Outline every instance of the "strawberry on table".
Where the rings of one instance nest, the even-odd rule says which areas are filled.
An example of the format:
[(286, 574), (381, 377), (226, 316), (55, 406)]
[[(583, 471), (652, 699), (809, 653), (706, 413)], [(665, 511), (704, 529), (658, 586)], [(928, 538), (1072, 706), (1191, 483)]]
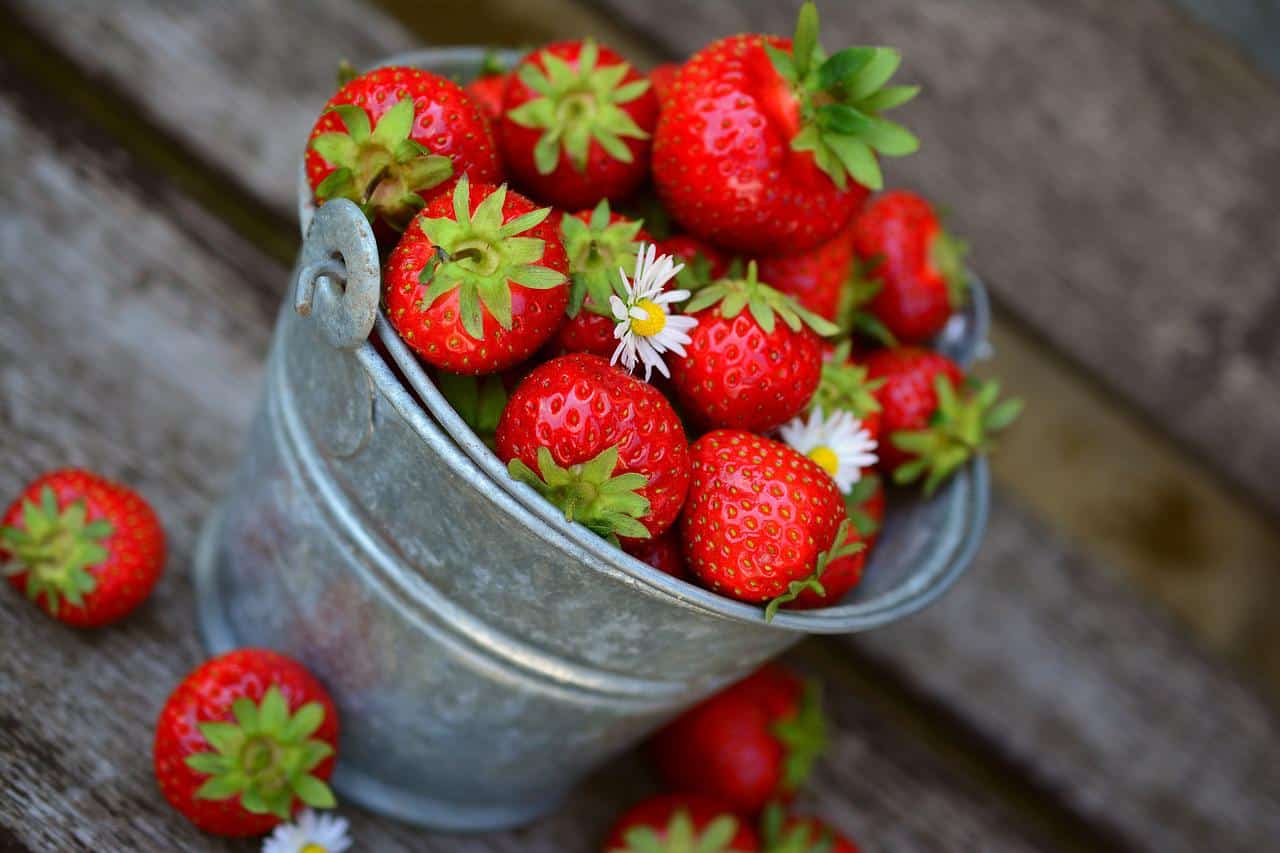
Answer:
[(667, 788), (715, 797), (742, 814), (756, 814), (771, 801), (791, 799), (807, 779), (814, 763), (826, 747), (826, 727), (817, 683), (806, 683), (778, 664), (770, 664), (682, 714), (655, 735), (649, 746), (650, 754)]
[(814, 248), (840, 235), (865, 200), (868, 190), (879, 190), (883, 182), (876, 155), (901, 156), (915, 151), (919, 143), (911, 133), (880, 114), (913, 98), (919, 87), (885, 86), (900, 64), (898, 51), (884, 47), (849, 47), (825, 58), (818, 44), (817, 10), (811, 1), (801, 7), (794, 39), (746, 33), (722, 39), (701, 50), (682, 66), (663, 105), (652, 152), (654, 182), (673, 218), (688, 231), (720, 245), (752, 255), (800, 252)]
[(515, 390), (497, 428), (497, 453), (515, 478), (528, 484), (565, 512), (566, 519), (577, 521), (608, 540), (641, 539), (659, 535), (673, 524), (684, 502), (690, 479), (689, 450), (684, 430), (670, 403), (653, 386), (634, 378), (600, 358), (587, 354), (571, 354), (548, 361), (531, 372)]
[(547, 219), (550, 211), (503, 187), (471, 183), (464, 177), (449, 194), (438, 196), (410, 225), (387, 261), (384, 271), (384, 298), (390, 322), (410, 348), (429, 364), (455, 373), (476, 375), (501, 371), (532, 356), (559, 328), (568, 299), (567, 262), (559, 237)]
[(648, 80), (613, 50), (589, 40), (555, 43), (529, 54), (512, 70), (504, 98), (504, 113), (498, 129), (503, 159), (516, 183), (535, 197), (569, 210), (590, 208), (603, 198), (621, 200), (637, 190), (648, 175), (651, 135), (657, 122), (658, 104)]
[(465, 175), (479, 182), (499, 182), (503, 174), (490, 126), (480, 109), (455, 82), (431, 73), (408, 67), (385, 67), (360, 75), (343, 85), (329, 101), (310, 134), (306, 155), (306, 173), (317, 203), (344, 197), (360, 205), (375, 227), (381, 244), (393, 242), (392, 235), (404, 229), (418, 210), (435, 195), (448, 190), (456, 178)]
[(690, 794), (667, 794), (653, 797), (638, 804), (624, 814), (611, 831), (602, 849), (604, 853), (751, 853), (760, 849), (756, 834), (742, 819), (733, 814), (731, 807), (714, 799)]
[(465, 86), (464, 90), (480, 108), (486, 117), (492, 121), (498, 121), (502, 113), (502, 102), (507, 80), (507, 68), (496, 52), (490, 50), (485, 56), (479, 74)]
[(819, 335), (836, 331), (834, 325), (797, 305), (791, 298), (758, 281), (756, 263), (750, 263), (745, 278), (721, 280), (699, 289), (683, 310), (697, 321), (685, 356), (673, 361), (671, 377), (683, 408), (704, 427), (733, 427), (762, 433), (781, 425), (805, 408), (819, 383), (822, 363)]
[(881, 467), (892, 474), (894, 482), (904, 484), (924, 477), (924, 490), (927, 495), (970, 458), (991, 448), (990, 436), (1008, 426), (1018, 415), (1023, 404), (1017, 400), (998, 401), (999, 385), (995, 381), (969, 382), (958, 365), (938, 352), (913, 347), (875, 351), (864, 360), (870, 378), (885, 380), (875, 393), (882, 409), (884, 440), (881, 449)]
[(868, 275), (880, 285), (868, 308), (900, 342), (911, 344), (925, 343), (940, 333), (951, 315), (964, 304), (968, 281), (963, 262), (966, 246), (943, 229), (937, 215), (925, 199), (912, 192), (896, 191), (879, 196), (854, 222), (854, 246), (868, 269)]
[(157, 723), (153, 750), (155, 774), (167, 801), (202, 830), (222, 836), (252, 836), (267, 832), (305, 806), (331, 809), (336, 801), (326, 782), (333, 770), (339, 723), (333, 704), (322, 686), (302, 665), (283, 655), (264, 649), (240, 649), (212, 659), (192, 671), (169, 697)]
[(0, 563), (10, 583), (60, 621), (78, 627), (98, 627), (121, 619), (147, 598), (163, 571), (166, 544), (160, 521), (145, 500), (128, 488), (84, 470), (66, 469), (48, 473), (31, 482), (8, 508), (0, 525)]
[(831, 565), (854, 556), (861, 546), (847, 541), (850, 525), (842, 498), (832, 478), (817, 464), (784, 444), (741, 430), (717, 430), (700, 437), (691, 447), (692, 478), (681, 523), (682, 546), (689, 568), (704, 585), (717, 592), (742, 601), (768, 604), (765, 615), (770, 620), (780, 605), (793, 601), (806, 587), (822, 593), (821, 577)]
[(673, 526), (661, 535), (653, 538), (625, 542), (623, 546), (626, 552), (664, 573), (682, 580), (690, 580), (681, 550), (678, 529)]
[(761, 822), (761, 831), (765, 850), (769, 853), (860, 853), (857, 845), (817, 818), (786, 815), (781, 807), (774, 805), (765, 810)]

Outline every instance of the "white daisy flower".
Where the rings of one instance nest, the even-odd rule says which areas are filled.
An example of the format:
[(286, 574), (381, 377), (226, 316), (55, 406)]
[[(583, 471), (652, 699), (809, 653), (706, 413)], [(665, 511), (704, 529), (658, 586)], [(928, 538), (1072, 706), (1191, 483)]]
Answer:
[(346, 819), (331, 814), (319, 814), (310, 809), (305, 809), (298, 816), (296, 822), (279, 824), (264, 841), (262, 853), (340, 853), (349, 849), (351, 840), (348, 834), (349, 824)]
[(794, 449), (810, 458), (831, 475), (842, 493), (848, 493), (860, 478), (862, 470), (875, 465), (878, 458), (876, 453), (877, 443), (857, 418), (847, 411), (838, 411), (828, 418), (824, 417), (821, 407), (814, 407), (806, 422), (803, 416), (798, 416), (780, 428), (780, 434), (783, 441)]
[(656, 256), (656, 245), (650, 244), (646, 248), (643, 244), (637, 257), (633, 281), (629, 280), (623, 270), (619, 272), (626, 296), (625, 300), (616, 295), (610, 297), (612, 312), (617, 322), (613, 335), (619, 342), (611, 358), (611, 365), (620, 362), (626, 370), (633, 371), (638, 361), (644, 364), (646, 382), (655, 368), (664, 376), (671, 375), (661, 354), (670, 351), (682, 356), (686, 353), (683, 345), (690, 343), (689, 331), (698, 323), (694, 318), (670, 313), (670, 305), (690, 298), (690, 292), (686, 290), (663, 291), (663, 287), (684, 268), (683, 264), (676, 265), (671, 255)]

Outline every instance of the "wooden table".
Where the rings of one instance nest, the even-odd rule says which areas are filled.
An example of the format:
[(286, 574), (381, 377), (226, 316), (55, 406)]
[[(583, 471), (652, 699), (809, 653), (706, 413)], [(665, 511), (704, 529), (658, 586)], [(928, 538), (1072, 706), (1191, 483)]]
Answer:
[[(926, 141), (921, 155), (891, 167), (890, 181), (925, 187), (950, 207), (997, 299), (994, 371), (1031, 405), (996, 463), (998, 491), (986, 544), (969, 577), (930, 611), (864, 638), (806, 642), (791, 661), (825, 679), (836, 733), (805, 804), (877, 850), (1056, 850), (1255, 851), (1280, 848), (1280, 727), (1272, 702), (1280, 692), (1280, 532), (1280, 386), (1280, 90), (1217, 37), (1158, 0), (971, 0), (866, 0), (823, 4), (828, 42), (892, 42), (908, 56), (903, 75), (928, 87), (909, 117)], [(789, 4), (721, 0), (388, 2), (242, 0), (200, 5), (152, 0), (11, 0), (0, 24), (0, 425), (0, 495), (53, 465), (84, 464), (137, 485), (160, 510), (173, 545), (167, 573), (150, 603), (117, 628), (81, 634), (42, 618), (16, 594), (0, 595), (0, 850), (249, 850), (199, 835), (163, 802), (150, 772), (151, 726), (169, 690), (203, 655), (193, 632), (189, 562), (195, 533), (234, 464), (298, 234), (290, 205), (297, 155), (340, 57), (359, 63), (424, 42), (524, 44), (593, 32), (645, 65), (738, 29), (788, 30)], [(616, 812), (654, 787), (640, 759), (628, 757), (583, 786), (557, 815), (523, 831), (463, 839), (418, 831), (348, 809), (360, 850), (591, 851)]]

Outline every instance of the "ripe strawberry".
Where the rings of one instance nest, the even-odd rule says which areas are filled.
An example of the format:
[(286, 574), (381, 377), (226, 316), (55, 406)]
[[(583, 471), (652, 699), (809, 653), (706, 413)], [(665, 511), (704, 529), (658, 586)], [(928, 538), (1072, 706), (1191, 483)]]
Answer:
[(689, 452), (684, 430), (671, 405), (659, 391), (594, 355), (571, 354), (548, 361), (529, 374), (514, 391), (497, 428), (497, 453), (516, 479), (527, 483), (564, 511), (567, 518), (616, 543), (618, 537), (641, 539), (659, 535), (673, 523), (683, 506), (690, 479)]
[(765, 850), (769, 853), (859, 853), (859, 847), (820, 820), (810, 817), (786, 816), (781, 807), (775, 805), (767, 808), (762, 817), (761, 833), (764, 839)]
[(389, 258), (384, 271), (384, 297), (390, 322), (409, 346), (427, 363), (459, 374), (495, 373), (530, 357), (557, 331), (568, 299), (567, 262), (561, 242), (547, 220), (550, 208), (537, 209), (529, 200), (503, 186), (473, 185), (464, 177), (451, 193), (437, 197), (412, 223)]
[(896, 50), (879, 47), (850, 47), (824, 59), (819, 45), (816, 7), (809, 1), (801, 7), (794, 39), (748, 34), (721, 39), (700, 51), (683, 65), (664, 104), (654, 141), (654, 183), (674, 219), (690, 232), (725, 247), (753, 254), (765, 247), (772, 253), (806, 252), (836, 237), (863, 203), (868, 189), (879, 189), (882, 181), (876, 155), (909, 155), (919, 144), (908, 130), (881, 117), (880, 113), (914, 98), (919, 87), (885, 86), (901, 60)]
[(1023, 405), (1017, 399), (998, 402), (999, 384), (993, 381), (977, 383), (967, 381), (959, 366), (939, 353), (919, 348), (904, 347), (874, 352), (865, 361), (869, 377), (886, 381), (875, 393), (882, 408), (883, 429), (889, 440), (882, 444), (881, 468), (892, 473), (895, 483), (908, 483), (925, 476), (924, 490), (927, 495), (972, 456), (990, 449), (989, 435), (1007, 427), (1018, 415)]
[(879, 196), (855, 222), (854, 245), (859, 256), (869, 265), (869, 275), (882, 285), (868, 306), (898, 340), (909, 344), (925, 343), (941, 332), (951, 314), (964, 303), (968, 279), (962, 262), (967, 247), (944, 230), (929, 203), (914, 192), (896, 191)]
[(0, 528), (0, 563), (11, 584), (60, 621), (78, 627), (97, 627), (119, 620), (146, 599), (160, 576), (165, 558), (165, 538), (158, 518), (144, 499), (129, 489), (85, 470), (65, 469), (48, 473), (31, 482), (8, 508)]
[(667, 574), (682, 580), (691, 580), (681, 551), (678, 530), (674, 526), (659, 536), (648, 539), (624, 543), (624, 551)]
[(821, 576), (831, 563), (848, 557), (858, 549), (846, 545), (849, 525), (841, 495), (831, 477), (818, 464), (783, 444), (744, 431), (716, 430), (701, 437), (690, 449), (693, 475), (681, 524), (682, 546), (689, 569), (709, 588), (744, 602), (769, 602), (765, 619), (771, 619), (778, 606), (793, 600), (805, 587), (821, 590)]
[(456, 83), (432, 73), (405, 67), (385, 67), (363, 74), (346, 83), (331, 97), (311, 133), (306, 152), (306, 173), (318, 204), (333, 198), (348, 198), (362, 207), (384, 243), (392, 233), (403, 230), (429, 199), (452, 188), (454, 179), (466, 174), (474, 181), (498, 183), (503, 174), (489, 123), (480, 110)]
[(590, 40), (556, 43), (527, 55), (512, 71), (504, 97), (504, 114), (499, 126), (499, 138), (504, 161), (517, 183), (535, 196), (565, 209), (589, 208), (605, 197), (619, 201), (634, 192), (647, 178), (651, 135), (657, 122), (658, 104), (648, 80), (615, 52)]
[(853, 247), (846, 235), (842, 234), (810, 251), (787, 255), (763, 257), (758, 260), (760, 278), (779, 291), (792, 297), (805, 308), (833, 322), (837, 320), (845, 289), (853, 269)]
[(496, 122), (501, 118), (503, 97), (508, 78), (506, 66), (495, 52), (488, 52), (485, 57), (478, 75), (464, 87), (464, 91), (468, 94), (491, 122)]
[(757, 267), (752, 262), (744, 279), (723, 279), (699, 290), (683, 310), (697, 320), (684, 356), (673, 360), (671, 378), (684, 410), (703, 426), (737, 428), (765, 433), (804, 409), (819, 383), (822, 359), (818, 335), (836, 331), (832, 324), (796, 305), (794, 301), (757, 280)]
[(162, 791), (170, 803), (203, 831), (225, 836), (262, 835), (303, 807), (332, 808), (336, 801), (325, 782), (332, 773), (338, 734), (337, 712), (325, 690), (300, 664), (280, 654), (262, 649), (239, 649), (208, 661), (189, 673), (168, 699), (158, 719), (154, 744), (154, 770)]
[(689, 794), (668, 794), (653, 797), (638, 804), (624, 814), (611, 831), (602, 849), (604, 853), (729, 853), (759, 851), (759, 844), (755, 832), (731, 811), (730, 807), (713, 799)]
[(663, 63), (650, 70), (648, 77), (655, 95), (660, 105), (664, 103), (673, 86), (675, 78), (680, 68), (679, 63)]
[(807, 684), (780, 665), (770, 664), (684, 713), (657, 733), (650, 744), (650, 754), (667, 788), (718, 798), (742, 814), (755, 814), (773, 799), (791, 799), (808, 777), (813, 764), (826, 747), (825, 722), (816, 683)]

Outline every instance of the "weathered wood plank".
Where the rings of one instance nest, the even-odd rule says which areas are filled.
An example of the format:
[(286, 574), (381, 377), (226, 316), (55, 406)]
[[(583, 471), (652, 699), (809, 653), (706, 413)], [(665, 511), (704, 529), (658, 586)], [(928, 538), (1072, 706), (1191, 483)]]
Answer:
[[(0, 629), (11, 652), (0, 661), (0, 837), (35, 850), (253, 849), (203, 838), (166, 806), (150, 775), (151, 727), (168, 691), (202, 655), (192, 627), (192, 592), (185, 572), (199, 522), (209, 510), (231, 465), (251, 408), (276, 297), (287, 273), (194, 206), (142, 173), (120, 152), (12, 88), (14, 80), (0, 77), (0, 202), (7, 209), (24, 211), (0, 220), (0, 250), (7, 261), (0, 294), (0, 494), (11, 494), (42, 469), (83, 463), (136, 484), (159, 508), (171, 542), (167, 573), (150, 602), (119, 627), (90, 633), (71, 631), (45, 618), (11, 590), (0, 594)], [(941, 763), (894, 731), (892, 722), (845, 699), (834, 702), (840, 726), (835, 737), (836, 761), (824, 770), (819, 795), (826, 816), (888, 850), (957, 849), (978, 839), (997, 851), (1030, 851), (1037, 847), (999, 806), (970, 790)], [(381, 851), (590, 851), (618, 810), (650, 789), (635, 758), (621, 762), (582, 787), (557, 815), (527, 830), (464, 840), (403, 827), (352, 811), (360, 848)]]
[[(904, 49), (903, 79), (923, 83), (926, 92), (905, 113), (924, 141), (920, 154), (889, 166), (889, 181), (925, 188), (951, 210), (955, 229), (969, 237), (981, 268), (1004, 303), (1166, 429), (1245, 487), (1274, 512), (1280, 512), (1280, 382), (1280, 272), (1280, 242), (1273, 238), (1280, 205), (1280, 90), (1220, 41), (1160, 0), (1116, 4), (1101, 0), (979, 0), (963, 4), (934, 0), (872, 0), (824, 6), (824, 38), (831, 44), (882, 42)], [(795, 6), (769, 2), (662, 0), (644, 4), (594, 0), (678, 56), (696, 49), (713, 36), (742, 31), (790, 32)]]

